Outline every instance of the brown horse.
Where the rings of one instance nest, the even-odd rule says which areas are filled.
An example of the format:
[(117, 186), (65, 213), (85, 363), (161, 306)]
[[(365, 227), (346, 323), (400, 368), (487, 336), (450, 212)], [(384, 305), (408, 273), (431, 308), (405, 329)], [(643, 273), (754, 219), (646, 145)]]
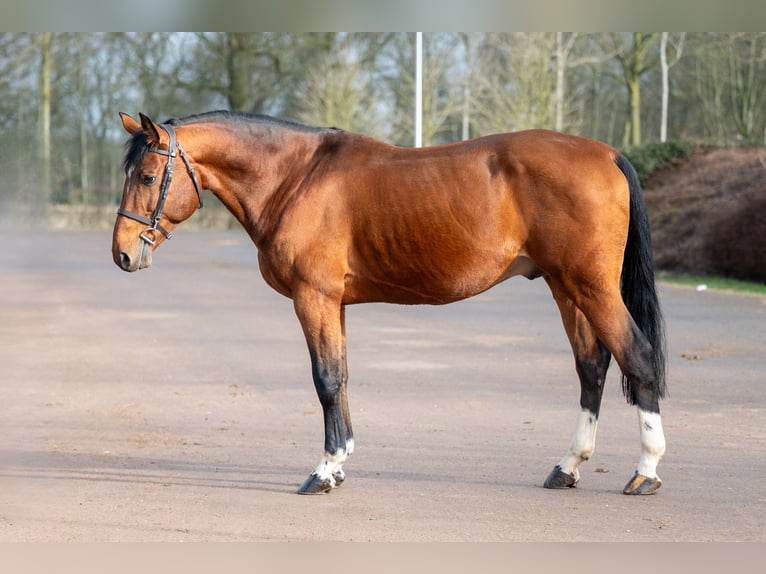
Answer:
[[(544, 277), (558, 305), (573, 352), (581, 387), (580, 408), (573, 437), (566, 453), (544, 482), (545, 488), (572, 488), (579, 479), (578, 466), (593, 453), (605, 375), (613, 355), (619, 365), (628, 402), (637, 406), (642, 452), (636, 472), (623, 490), (628, 494), (652, 494), (662, 485), (655, 470), (666, 447), (658, 405), (665, 388), (664, 329), (655, 287), (652, 250), (646, 210), (634, 168), (614, 149), (600, 142), (543, 130), (494, 135), (461, 143), (418, 149), (400, 148), (335, 128), (314, 128), (264, 116), (218, 111), (156, 124), (142, 114), (140, 122), (121, 113), (124, 128), (132, 135), (127, 145), (124, 192), (114, 229), (112, 250), (115, 263), (127, 272), (149, 267), (154, 250), (201, 205), (202, 189), (211, 190), (238, 220), (257, 246), (261, 273), (268, 284), (292, 300), (308, 344), (314, 382), (324, 414), (325, 439), (323, 460), (299, 488), (300, 493), (326, 493), (346, 479), (342, 466), (355, 447), (347, 400), (345, 306), (356, 303), (445, 304), (476, 295), (513, 276)], [(172, 170), (179, 155), (184, 164), (177, 174)]]

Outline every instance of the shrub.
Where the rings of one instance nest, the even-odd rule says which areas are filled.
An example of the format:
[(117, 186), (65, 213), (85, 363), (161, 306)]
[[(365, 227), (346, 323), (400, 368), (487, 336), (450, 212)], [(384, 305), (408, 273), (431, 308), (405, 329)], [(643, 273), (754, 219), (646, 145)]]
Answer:
[(732, 202), (720, 210), (710, 222), (705, 239), (705, 245), (710, 266), (710, 272), (724, 276), (766, 283), (766, 217), (766, 195), (751, 193), (736, 202)]
[(692, 153), (694, 146), (692, 143), (684, 141), (670, 141), (662, 143), (657, 142), (635, 147), (630, 147), (622, 150), (623, 154), (628, 158), (635, 168), (642, 184), (643, 185), (651, 174), (662, 168), (676, 163), (683, 159)]

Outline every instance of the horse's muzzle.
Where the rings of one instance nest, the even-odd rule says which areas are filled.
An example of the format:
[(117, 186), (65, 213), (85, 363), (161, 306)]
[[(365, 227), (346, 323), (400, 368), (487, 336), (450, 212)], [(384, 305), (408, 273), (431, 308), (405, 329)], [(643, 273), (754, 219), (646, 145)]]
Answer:
[(133, 254), (120, 250), (116, 250), (113, 254), (114, 260), (118, 267), (127, 272), (133, 272), (147, 268), (151, 265), (152, 259), (152, 250), (150, 245), (142, 241)]
[(136, 271), (140, 268), (139, 264), (135, 260), (135, 258), (131, 258), (131, 256), (125, 252), (120, 252), (118, 266), (122, 269), (127, 272), (132, 272)]

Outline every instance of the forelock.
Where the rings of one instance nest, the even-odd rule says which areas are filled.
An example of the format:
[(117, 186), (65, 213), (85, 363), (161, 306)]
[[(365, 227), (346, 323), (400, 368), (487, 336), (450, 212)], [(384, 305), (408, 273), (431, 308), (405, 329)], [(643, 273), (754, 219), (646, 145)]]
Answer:
[(126, 152), (124, 162), (124, 169), (126, 174), (142, 162), (148, 150), (147, 137), (143, 131), (138, 131), (130, 137), (125, 146)]

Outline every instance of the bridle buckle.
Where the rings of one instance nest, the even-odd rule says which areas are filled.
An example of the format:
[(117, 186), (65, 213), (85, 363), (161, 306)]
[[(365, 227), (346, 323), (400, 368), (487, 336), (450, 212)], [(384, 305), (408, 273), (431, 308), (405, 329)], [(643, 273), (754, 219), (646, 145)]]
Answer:
[(151, 246), (152, 246), (156, 243), (156, 239), (153, 238), (148, 235), (148, 232), (153, 232), (156, 230), (153, 228), (147, 228), (139, 236), (141, 240), (142, 240)]

